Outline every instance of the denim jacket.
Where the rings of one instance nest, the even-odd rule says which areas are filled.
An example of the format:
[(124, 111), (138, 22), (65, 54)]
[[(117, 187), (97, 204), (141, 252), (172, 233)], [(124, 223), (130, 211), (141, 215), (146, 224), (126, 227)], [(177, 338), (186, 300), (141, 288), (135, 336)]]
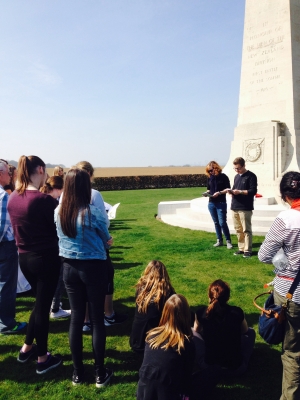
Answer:
[(88, 212), (85, 213), (84, 226), (82, 226), (82, 212), (79, 212), (77, 219), (76, 226), (77, 234), (75, 238), (70, 238), (64, 234), (61, 228), (59, 213), (60, 205), (55, 210), (54, 218), (56, 225), (59, 242), (59, 255), (66, 258), (73, 259), (87, 260), (90, 259), (97, 259), (106, 260), (106, 248), (109, 248), (107, 241), (111, 238), (106, 225), (106, 219), (100, 210), (93, 205), (90, 205), (90, 222)]

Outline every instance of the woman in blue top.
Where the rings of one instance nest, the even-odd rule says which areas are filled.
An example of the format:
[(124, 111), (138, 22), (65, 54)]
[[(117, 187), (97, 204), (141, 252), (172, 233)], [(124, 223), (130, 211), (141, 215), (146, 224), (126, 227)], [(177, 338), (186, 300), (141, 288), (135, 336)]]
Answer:
[(91, 204), (91, 187), (90, 178), (86, 171), (75, 168), (70, 169), (66, 177), (62, 202), (55, 211), (55, 219), (59, 241), (59, 253), (64, 259), (64, 269), (63, 276), (71, 307), (71, 320), (69, 332), (69, 339), (74, 369), (72, 380), (74, 386), (82, 383), (84, 370), (82, 356), (82, 327), (85, 315), (86, 302), (88, 302), (92, 331), (92, 341), (95, 364), (96, 387), (106, 386), (114, 372), (104, 367), (104, 358), (106, 335), (103, 319), (105, 298), (107, 286), (107, 276), (106, 249), (111, 245), (113, 240), (108, 231), (105, 217), (100, 210)]

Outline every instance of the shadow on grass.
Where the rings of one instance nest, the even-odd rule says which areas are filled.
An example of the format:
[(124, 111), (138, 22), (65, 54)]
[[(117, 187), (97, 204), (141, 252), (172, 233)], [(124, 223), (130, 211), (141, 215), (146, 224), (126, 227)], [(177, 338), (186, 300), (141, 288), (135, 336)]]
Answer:
[(123, 223), (125, 220), (125, 222), (132, 221), (137, 221), (137, 219), (118, 219), (116, 220), (111, 220), (111, 225), (114, 225), (119, 223)]
[[(130, 297), (118, 299), (113, 301), (115, 312), (127, 315), (128, 319), (121, 324), (117, 324), (106, 328), (107, 336), (115, 336), (119, 337), (124, 336), (130, 336), (134, 315), (135, 305), (135, 296), (128, 296)], [(49, 333), (52, 334), (66, 333), (68, 335), (70, 320), (70, 318), (62, 318), (60, 319), (50, 319), (49, 328)], [(91, 336), (91, 331), (86, 333), (82, 333), (86, 336)], [(128, 306), (123, 303), (132, 303), (132, 306)]]
[(262, 243), (263, 242), (258, 242), (260, 243), (252, 243), (252, 248), (260, 248)]
[[(112, 258), (112, 260), (114, 264), (114, 269), (119, 270), (123, 270), (132, 268), (137, 267), (143, 265), (143, 263), (116, 263), (115, 261), (120, 259)], [(120, 260), (122, 260), (121, 258)]]
[(112, 249), (109, 251), (113, 250), (112, 251), (115, 249), (131, 249), (134, 247), (132, 246), (117, 246), (113, 245)]
[(132, 228), (128, 226), (123, 226), (117, 227), (113, 226), (115, 227), (111, 227), (110, 226), (109, 231), (120, 230), (131, 230)]

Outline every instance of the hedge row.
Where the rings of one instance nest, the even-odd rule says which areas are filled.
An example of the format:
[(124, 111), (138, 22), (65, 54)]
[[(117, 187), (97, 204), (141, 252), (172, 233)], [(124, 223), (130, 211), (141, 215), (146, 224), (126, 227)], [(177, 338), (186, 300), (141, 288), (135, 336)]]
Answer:
[(203, 174), (192, 174), (190, 175), (169, 175), (147, 176), (138, 176), (116, 177), (101, 177), (95, 178), (93, 184), (93, 188), (100, 191), (128, 190), (145, 189), (170, 188), (197, 187), (202, 187), (206, 186), (207, 182), (207, 177)]

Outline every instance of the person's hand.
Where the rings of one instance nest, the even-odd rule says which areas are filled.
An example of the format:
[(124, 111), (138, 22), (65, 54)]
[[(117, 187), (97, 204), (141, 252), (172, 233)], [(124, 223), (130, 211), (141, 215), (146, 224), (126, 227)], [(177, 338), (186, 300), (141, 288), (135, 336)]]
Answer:
[(114, 241), (112, 237), (107, 241), (107, 243), (110, 247), (112, 245)]
[(215, 198), (219, 196), (221, 194), (219, 192), (215, 192), (212, 197)]
[(241, 191), (237, 189), (233, 190), (232, 189), (232, 193), (235, 195), (239, 195)]

